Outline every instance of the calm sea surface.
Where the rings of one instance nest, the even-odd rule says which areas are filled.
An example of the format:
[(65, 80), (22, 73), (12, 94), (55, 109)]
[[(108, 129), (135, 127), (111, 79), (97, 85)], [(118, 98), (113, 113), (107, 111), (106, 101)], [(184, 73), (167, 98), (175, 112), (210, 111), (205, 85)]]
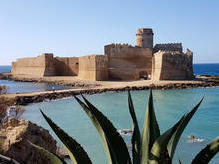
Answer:
[[(9, 80), (0, 80), (0, 85), (5, 85), (7, 88), (8, 93), (12, 93), (27, 92), (45, 91), (50, 91), (54, 89), (59, 90), (73, 88), (69, 86), (58, 85), (46, 83), (27, 82), (7, 81)], [(10, 72), (11, 70), (11, 66), (0, 66), (0, 73), (5, 72)]]
[(213, 64), (195, 64), (193, 65), (194, 73), (197, 75), (206, 75), (219, 76), (219, 64), (217, 63)]
[[(9, 94), (10, 93), (29, 92), (39, 91), (43, 91), (56, 89), (58, 90), (71, 88), (73, 87), (65, 86), (56, 85), (44, 83), (23, 82), (19, 82), (3, 80), (0, 80), (0, 85), (4, 85), (7, 86)], [(197, 75), (214, 75), (219, 76), (219, 64), (194, 64), (194, 73)], [(5, 72), (10, 72), (11, 70), (11, 66), (0, 66), (0, 73)]]
[[(198, 88), (194, 89), (174, 90), (154, 90), (155, 109), (161, 131), (163, 132), (169, 128), (180, 119), (182, 115), (192, 109), (192, 108), (203, 96), (205, 97), (204, 101), (184, 132), (179, 145), (176, 151), (175, 156), (176, 159), (181, 159), (184, 164), (188, 164), (201, 149), (211, 140), (219, 136), (219, 88)], [(94, 127), (89, 119), (73, 98), (54, 101), (38, 103), (27, 106), (23, 117), (28, 119), (50, 130), (50, 129), (38, 110), (41, 109), (50, 117), (62, 128), (72, 136), (80, 143), (81, 143), (91, 157), (94, 164), (106, 164), (106, 156), (100, 140)], [(116, 128), (121, 129), (131, 129), (131, 122), (128, 110), (127, 99), (127, 92), (112, 93), (105, 93), (93, 95), (86, 95), (87, 98), (93, 103), (112, 121)], [(146, 105), (148, 101), (148, 91), (133, 91), (132, 93), (136, 112), (141, 128), (142, 126), (145, 113)], [(200, 143), (189, 143), (187, 137), (192, 135), (205, 140)], [(218, 164), (219, 162), (219, 156), (217, 155), (211, 163)], [(131, 136), (123, 136), (128, 144), (130, 143)]]
[(11, 66), (0, 66), (0, 73), (7, 73), (11, 71)]
[[(211, 140), (219, 136), (219, 87), (215, 87), (213, 88), (199, 88), (179, 90), (154, 90), (154, 98), (155, 110), (162, 133), (163, 132), (174, 124), (186, 112), (187, 112), (204, 96), (205, 98), (200, 108), (195, 115), (184, 132), (179, 145), (175, 154), (175, 159), (174, 164), (179, 158), (185, 164), (189, 164), (196, 154)], [(42, 117), (39, 111), (40, 108), (62, 128), (72, 136), (80, 143), (81, 143), (88, 153), (94, 164), (102, 164), (106, 163), (106, 156), (100, 140), (94, 127), (87, 116), (73, 98), (68, 98), (55, 101), (45, 102), (33, 104), (26, 106), (26, 111), (23, 116), (23, 117), (32, 121), (50, 130), (51, 134), (56, 138), (56, 137)], [(131, 129), (131, 122), (128, 110), (127, 99), (127, 93), (125, 92), (116, 93), (112, 92), (102, 93), (103, 94), (86, 95), (87, 98), (93, 103), (112, 121), (116, 128), (121, 129)], [(141, 128), (142, 126), (145, 113), (146, 105), (148, 101), (148, 91), (133, 91), (132, 93), (136, 112)], [(219, 75), (219, 64), (197, 64), (193, 66), (195, 74)], [(197, 143), (188, 143), (188, 135), (193, 135), (204, 140), (203, 142)], [(219, 155), (217, 155), (211, 163), (214, 164), (219, 164)], [(130, 136), (123, 136), (128, 145), (130, 143)], [(13, 82), (15, 87), (20, 88), (19, 82)], [(23, 88), (27, 87), (28, 85), (24, 83)], [(28, 84), (34, 85), (32, 82)], [(7, 80), (5, 83), (9, 83)]]

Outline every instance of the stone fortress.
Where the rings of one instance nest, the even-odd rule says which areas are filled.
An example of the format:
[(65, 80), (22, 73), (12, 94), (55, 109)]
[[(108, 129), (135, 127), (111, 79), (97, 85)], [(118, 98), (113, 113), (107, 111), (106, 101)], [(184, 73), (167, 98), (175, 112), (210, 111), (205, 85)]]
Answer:
[(137, 30), (136, 39), (137, 45), (133, 46), (126, 44), (109, 44), (104, 47), (104, 55), (99, 55), (95, 54), (79, 57), (55, 57), (50, 53), (45, 53), (37, 57), (29, 58), (23, 58), (19, 59), (15, 62), (12, 62), (12, 75), (15, 77), (23, 76), (32, 77), (57, 76), (76, 76), (81, 79), (99, 81), (115, 80), (124, 81), (128, 81), (144, 79), (161, 80), (187, 80), (193, 78), (193, 54), (189, 49), (185, 54), (181, 43), (160, 44), (153, 45), (153, 38), (154, 34), (151, 28), (142, 28)]

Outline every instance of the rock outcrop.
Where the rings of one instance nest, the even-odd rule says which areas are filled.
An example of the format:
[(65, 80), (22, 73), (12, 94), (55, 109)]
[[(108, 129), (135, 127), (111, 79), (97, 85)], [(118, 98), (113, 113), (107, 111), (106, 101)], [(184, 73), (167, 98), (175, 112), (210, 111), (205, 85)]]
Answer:
[(0, 129), (1, 138), (0, 147), (0, 151), (2, 151), (4, 155), (5, 155), (16, 160), (21, 163), (30, 164), (49, 164), (49, 162), (44, 155), (30, 145), (28, 142), (29, 141), (44, 148), (53, 153), (56, 153), (57, 148), (56, 146), (56, 142), (49, 133), (49, 131), (44, 129), (29, 121), (25, 120), (19, 120), (16, 126), (9, 124), (6, 129)]

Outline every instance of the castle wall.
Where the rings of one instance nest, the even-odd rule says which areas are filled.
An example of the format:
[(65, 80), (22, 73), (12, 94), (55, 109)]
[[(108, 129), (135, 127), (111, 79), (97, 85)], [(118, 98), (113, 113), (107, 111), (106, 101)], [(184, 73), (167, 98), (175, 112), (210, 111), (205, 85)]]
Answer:
[(79, 71), (79, 58), (77, 57), (57, 57), (55, 58), (54, 59), (54, 64), (56, 75), (57, 76), (77, 76)]
[(188, 54), (186, 54), (178, 52), (171, 52), (159, 51), (153, 55), (152, 68), (152, 79), (155, 80), (183, 80), (192, 79), (193, 77), (193, 64), (192, 66), (193, 55), (192, 53)]
[(84, 56), (79, 58), (79, 78), (83, 79), (92, 80), (100, 81), (104, 80), (108, 80), (108, 61), (106, 56), (102, 55), (91, 55), (87, 56)]
[(12, 63), (12, 75), (15, 76), (24, 75), (29, 77), (58, 76), (77, 76), (82, 79), (95, 80), (128, 80), (150, 79), (151, 78), (155, 80), (181, 80), (193, 78), (193, 70), (192, 66), (193, 54), (189, 49), (186, 53), (182, 53), (183, 48), (181, 43), (157, 44), (153, 47), (153, 30), (150, 28), (141, 28), (137, 30), (136, 38), (137, 46), (134, 47), (126, 44), (112, 44), (104, 46), (104, 55), (92, 55), (81, 57), (58, 57), (54, 58), (52, 54), (47, 53), (37, 57), (31, 58), (25, 58), (19, 59), (15, 62)]
[(55, 76), (56, 75), (56, 71), (54, 65), (54, 61), (53, 54), (44, 54), (40, 56), (44, 56), (45, 60), (45, 68), (43, 76)]
[(52, 63), (53, 57), (53, 55), (51, 54), (42, 54), (41, 56), (30, 58), (23, 58), (19, 59), (15, 62), (12, 63), (12, 71), (11, 71), (13, 76), (26, 75), (35, 76), (33, 77), (51, 76), (55, 74), (55, 71)]
[(105, 55), (107, 56), (108, 60), (108, 64), (109, 78), (113, 80), (137, 80), (144, 76), (146, 76), (151, 73), (152, 63), (152, 50), (139, 47), (133, 47), (128, 45), (114, 44), (110, 44), (112, 45), (107, 45), (103, 48), (105, 48)]
[(182, 43), (169, 43), (165, 44), (156, 44), (153, 49), (154, 54), (155, 53), (159, 51), (176, 51), (182, 53), (183, 50)]

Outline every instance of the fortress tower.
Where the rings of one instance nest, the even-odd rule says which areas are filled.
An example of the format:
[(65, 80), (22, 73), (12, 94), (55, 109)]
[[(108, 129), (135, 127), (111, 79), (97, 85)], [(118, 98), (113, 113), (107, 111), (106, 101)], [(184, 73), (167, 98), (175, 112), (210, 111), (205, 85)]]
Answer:
[(137, 30), (136, 38), (137, 46), (144, 48), (150, 48), (152, 51), (153, 47), (153, 36), (154, 34), (152, 29), (150, 28), (141, 28)]

